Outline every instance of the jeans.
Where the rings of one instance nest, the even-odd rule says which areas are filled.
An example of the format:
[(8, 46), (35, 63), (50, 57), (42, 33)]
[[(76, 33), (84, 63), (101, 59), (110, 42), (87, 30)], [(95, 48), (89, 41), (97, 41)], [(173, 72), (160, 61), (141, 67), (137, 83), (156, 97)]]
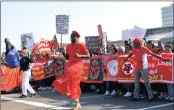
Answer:
[(174, 85), (172, 84), (168, 84), (167, 86), (168, 90), (168, 94), (170, 97), (174, 97)]
[(145, 69), (141, 70), (136, 70), (135, 73), (134, 86), (135, 84), (134, 94), (134, 98), (139, 98), (139, 94), (140, 90), (139, 92), (140, 86), (139, 85), (140, 81), (140, 77), (142, 76), (144, 80), (144, 83), (146, 87), (148, 93), (148, 97), (151, 98), (153, 98), (152, 90), (151, 89), (151, 85), (148, 78), (148, 69)]

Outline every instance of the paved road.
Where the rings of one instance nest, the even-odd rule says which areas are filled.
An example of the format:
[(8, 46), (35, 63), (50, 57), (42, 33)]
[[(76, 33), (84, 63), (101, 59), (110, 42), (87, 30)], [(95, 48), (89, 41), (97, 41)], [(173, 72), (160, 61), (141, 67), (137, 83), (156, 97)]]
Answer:
[[(173, 102), (162, 100), (157, 99), (152, 102), (147, 102), (147, 99), (142, 99), (141, 101), (137, 102), (132, 102), (131, 103), (130, 98), (126, 98), (118, 96), (104, 96), (100, 94), (90, 93), (83, 93), (81, 98), (80, 100), (82, 107), (80, 110), (172, 110), (174, 109), (174, 105)], [(40, 91), (36, 97), (31, 97), (20, 99), (17, 97), (21, 94), (17, 93), (7, 94), (1, 94), (1, 109), (4, 110), (64, 110), (68, 109), (71, 110), (73, 106), (73, 104), (72, 106), (73, 101), (68, 99), (57, 92), (53, 91)]]

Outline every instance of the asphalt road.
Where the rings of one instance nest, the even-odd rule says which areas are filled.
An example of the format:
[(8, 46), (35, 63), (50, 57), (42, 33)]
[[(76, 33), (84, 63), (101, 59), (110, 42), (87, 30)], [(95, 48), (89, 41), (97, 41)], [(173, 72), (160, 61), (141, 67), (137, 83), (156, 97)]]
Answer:
[[(81, 98), (80, 100), (82, 107), (80, 110), (172, 110), (174, 109), (174, 105), (173, 102), (165, 100), (166, 99), (156, 99), (152, 102), (147, 102), (147, 99), (141, 99), (140, 101), (136, 102), (134, 102), (130, 101), (130, 98), (126, 98), (118, 96), (105, 96), (101, 94), (91, 93), (83, 93)], [(1, 110), (68, 110), (66, 109), (71, 110), (73, 106), (73, 101), (69, 99), (68, 99), (64, 96), (60, 95), (58, 92), (54, 91), (37, 91), (38, 96), (34, 97), (29, 97), (21, 99), (18, 98), (20, 94), (21, 93), (1, 94)]]

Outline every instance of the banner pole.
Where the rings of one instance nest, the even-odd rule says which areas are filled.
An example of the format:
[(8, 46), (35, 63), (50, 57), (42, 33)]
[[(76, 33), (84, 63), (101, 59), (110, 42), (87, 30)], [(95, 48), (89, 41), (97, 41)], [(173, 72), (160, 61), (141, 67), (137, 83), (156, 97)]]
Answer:
[(61, 49), (62, 47), (62, 33), (61, 35)]

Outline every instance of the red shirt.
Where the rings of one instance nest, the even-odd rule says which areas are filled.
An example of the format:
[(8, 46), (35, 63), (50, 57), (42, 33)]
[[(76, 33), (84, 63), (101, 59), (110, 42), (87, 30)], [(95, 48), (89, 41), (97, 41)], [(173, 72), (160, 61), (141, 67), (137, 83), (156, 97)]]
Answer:
[(143, 69), (147, 69), (148, 68), (147, 55), (148, 54), (152, 52), (146, 47), (143, 46), (139, 49), (133, 48), (132, 52), (135, 56), (136, 65), (136, 69), (138, 69), (142, 70)]
[(68, 45), (67, 44), (66, 51), (66, 52), (69, 56), (69, 62), (79, 62), (84, 60), (80, 58), (76, 58), (75, 56), (75, 52), (76, 53), (80, 55), (87, 55), (89, 53), (85, 45), (81, 43), (77, 42), (73, 44), (74, 43), (72, 43)]

